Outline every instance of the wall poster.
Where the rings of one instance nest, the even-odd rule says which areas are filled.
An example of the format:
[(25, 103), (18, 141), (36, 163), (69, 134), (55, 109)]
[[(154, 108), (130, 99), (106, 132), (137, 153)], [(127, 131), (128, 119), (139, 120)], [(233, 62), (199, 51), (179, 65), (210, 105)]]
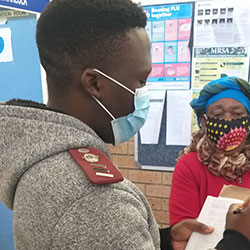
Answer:
[(196, 3), (195, 11), (194, 32), (194, 46), (220, 46), (222, 47), (230, 44), (238, 45), (245, 45), (250, 43), (250, 35), (249, 31), (250, 19), (249, 17), (250, 7), (249, 1), (241, 0), (233, 1), (235, 0), (222, 0), (218, 1), (200, 1)]
[(234, 76), (239, 77), (243, 79), (248, 79), (249, 59), (248, 47), (242, 46), (231, 46), (226, 47), (200, 47), (194, 48), (193, 56), (192, 75), (192, 88), (197, 89), (201, 89), (204, 85), (213, 80), (226, 76)]
[(157, 5), (151, 6), (143, 6), (144, 11), (148, 17), (146, 29), (151, 41), (151, 48), (152, 70), (147, 81), (148, 85), (151, 89), (190, 89), (190, 63), (191, 65), (190, 51), (188, 46), (191, 32), (193, 13), (193, 3), (180, 3), (178, 4)]

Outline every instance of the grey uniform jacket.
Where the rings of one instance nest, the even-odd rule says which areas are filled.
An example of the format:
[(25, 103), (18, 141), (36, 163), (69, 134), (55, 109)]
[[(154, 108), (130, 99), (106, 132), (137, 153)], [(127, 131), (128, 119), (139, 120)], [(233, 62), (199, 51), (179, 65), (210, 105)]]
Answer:
[(0, 158), (0, 201), (14, 212), (13, 222), (15, 250), (66, 250), (74, 249), (95, 250), (99, 249), (112, 250), (124, 249), (129, 250), (147, 250), (160, 249), (160, 239), (158, 226), (154, 219), (151, 209), (143, 194), (127, 179), (119, 183), (96, 186), (90, 183), (84, 172), (67, 151), (72, 148), (89, 147), (95, 147), (109, 156), (108, 148), (95, 132), (79, 120), (64, 114), (44, 109), (7, 105), (0, 105), (0, 147), (1, 151)]

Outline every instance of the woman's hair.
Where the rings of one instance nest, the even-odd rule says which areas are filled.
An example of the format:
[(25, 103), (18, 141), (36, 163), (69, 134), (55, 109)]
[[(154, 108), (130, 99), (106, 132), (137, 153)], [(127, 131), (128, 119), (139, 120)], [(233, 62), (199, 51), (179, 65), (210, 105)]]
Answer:
[(227, 156), (222, 153), (216, 151), (215, 148), (206, 136), (204, 127), (203, 127), (192, 134), (191, 144), (182, 150), (179, 154), (177, 161), (184, 155), (190, 152), (197, 152), (199, 161), (200, 161), (206, 165), (211, 173), (217, 176), (221, 176), (227, 180), (231, 181), (242, 175), (246, 171), (250, 169), (250, 137), (247, 138), (247, 143), (242, 152), (237, 152), (232, 155)]

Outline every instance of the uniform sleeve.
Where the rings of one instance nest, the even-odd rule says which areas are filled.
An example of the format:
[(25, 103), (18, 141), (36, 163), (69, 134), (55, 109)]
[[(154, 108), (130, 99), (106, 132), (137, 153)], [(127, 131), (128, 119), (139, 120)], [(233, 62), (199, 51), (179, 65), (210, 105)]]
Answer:
[(197, 218), (199, 214), (200, 210), (199, 187), (195, 176), (191, 170), (192, 164), (184, 155), (177, 163), (174, 172), (172, 182), (170, 197), (169, 205), (170, 213), (170, 225), (175, 224), (185, 219), (190, 218)]
[(161, 250), (173, 250), (172, 242), (171, 237), (171, 227), (167, 227), (169, 228), (161, 228), (160, 231), (161, 248)]
[(112, 250), (116, 249), (119, 250), (149, 250), (160, 249), (159, 230), (158, 225), (151, 218), (152, 216), (142, 200), (130, 193), (122, 190), (114, 190), (108, 188), (99, 190), (92, 193), (88, 196), (80, 199), (74, 202), (60, 219), (54, 229), (51, 241), (52, 243), (51, 250), (76, 250), (80, 249), (89, 250), (97, 249)]
[(232, 230), (225, 230), (223, 239), (217, 244), (216, 249), (219, 250), (237, 250), (235, 249), (244, 250), (249, 250), (250, 248), (250, 240), (248, 239), (242, 234), (236, 231)]

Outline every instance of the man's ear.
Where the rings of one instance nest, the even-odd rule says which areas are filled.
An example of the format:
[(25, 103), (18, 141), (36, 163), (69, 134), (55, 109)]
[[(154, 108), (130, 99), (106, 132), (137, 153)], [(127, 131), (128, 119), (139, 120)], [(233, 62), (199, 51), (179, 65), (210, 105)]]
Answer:
[(199, 118), (201, 127), (203, 128), (207, 126), (206, 125), (207, 118), (205, 114), (201, 115)]
[(100, 74), (92, 69), (90, 68), (88, 68), (84, 70), (81, 75), (81, 88), (88, 94), (97, 98), (98, 100), (100, 97), (100, 85), (101, 87), (100, 80)]

